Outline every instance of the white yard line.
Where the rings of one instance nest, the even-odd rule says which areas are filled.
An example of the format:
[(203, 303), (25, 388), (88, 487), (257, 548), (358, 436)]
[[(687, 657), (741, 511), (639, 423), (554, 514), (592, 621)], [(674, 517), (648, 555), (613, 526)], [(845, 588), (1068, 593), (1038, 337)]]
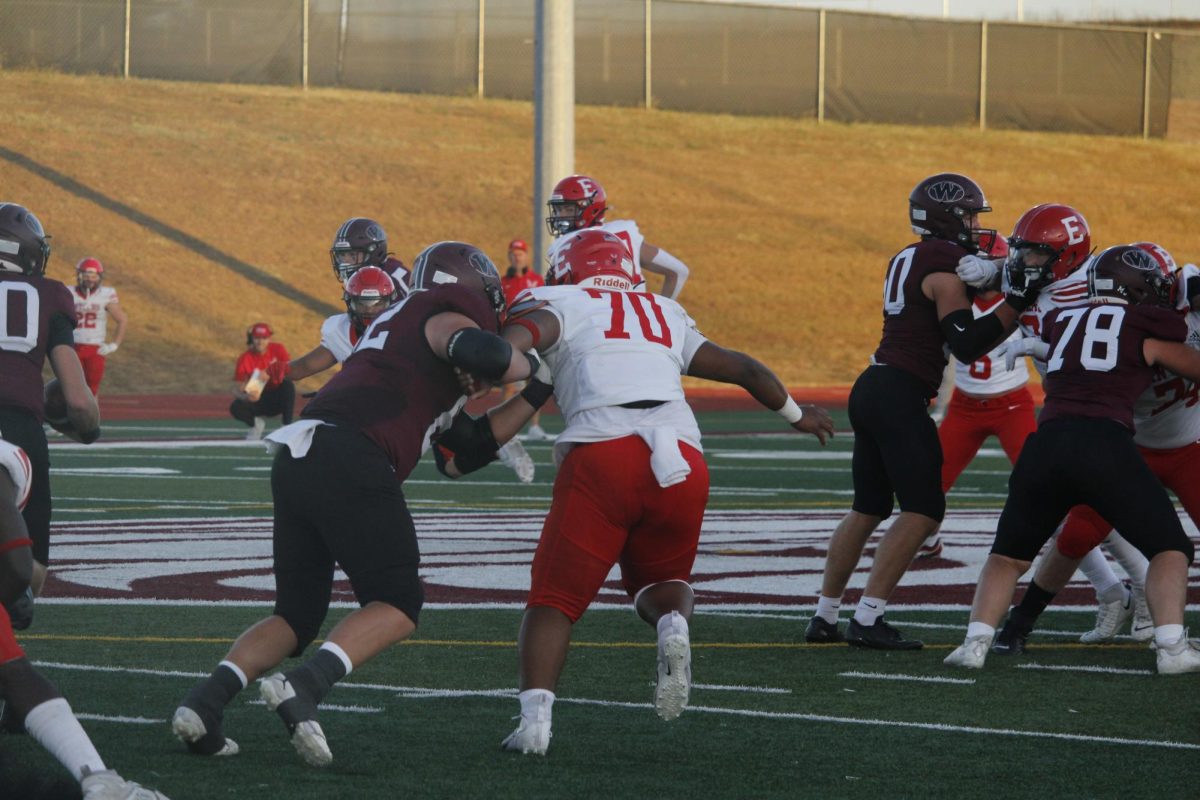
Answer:
[(941, 684), (972, 685), (976, 683), (974, 679), (966, 679), (884, 673), (876, 673), (855, 671), (840, 672), (838, 677), (845, 677), (878, 680), (905, 681)]
[(1135, 669), (1080, 665), (1047, 665), (1028, 662), (1017, 664), (1015, 668), (1024, 669), (1051, 671), (1095, 673), (1126, 675), (1154, 675), (1156, 671), (1143, 669)]

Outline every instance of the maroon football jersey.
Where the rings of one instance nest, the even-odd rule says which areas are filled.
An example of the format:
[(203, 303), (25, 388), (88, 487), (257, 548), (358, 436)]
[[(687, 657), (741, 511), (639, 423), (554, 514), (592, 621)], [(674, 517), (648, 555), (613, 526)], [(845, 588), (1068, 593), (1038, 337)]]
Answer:
[(888, 267), (884, 286), (883, 329), (881, 342), (873, 357), (873, 363), (898, 367), (914, 375), (924, 383), (929, 397), (936, 396), (947, 362), (946, 343), (938, 318), (936, 304), (923, 293), (921, 285), (926, 276), (940, 272), (954, 273), (959, 260), (968, 253), (965, 248), (945, 240), (929, 239), (910, 245), (893, 257)]
[(1046, 400), (1038, 424), (1060, 417), (1101, 417), (1116, 420), (1132, 430), (1134, 403), (1152, 382), (1153, 368), (1144, 361), (1143, 344), (1147, 338), (1182, 342), (1188, 334), (1187, 324), (1179, 314), (1170, 309), (1145, 305), (1103, 304), (1053, 310), (1043, 321), (1042, 338), (1050, 344), (1045, 381)]
[(70, 291), (61, 283), (53, 279), (0, 270), (0, 406), (24, 409), (33, 414), (41, 422), (44, 418), (42, 369), (49, 350), (50, 321), (56, 315), (64, 315), (68, 331), (75, 327), (75, 310)]
[(445, 283), (427, 291), (416, 291), (379, 316), (368, 329), (339, 373), (325, 385), (303, 411), (302, 417), (319, 419), (360, 430), (386, 452), (400, 480), (404, 480), (419, 461), (428, 432), (439, 416), (452, 409), (463, 395), (452, 366), (432, 353), (423, 331), (428, 318), (440, 312), (458, 312), (472, 319), (482, 330), (498, 333), (497, 314), (482, 291)]

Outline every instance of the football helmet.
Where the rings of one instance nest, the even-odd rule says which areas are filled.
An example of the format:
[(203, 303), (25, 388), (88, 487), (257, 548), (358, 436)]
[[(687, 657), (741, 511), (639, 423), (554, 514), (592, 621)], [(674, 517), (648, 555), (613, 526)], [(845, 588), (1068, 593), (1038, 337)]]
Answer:
[(1059, 204), (1041, 204), (1026, 211), (1017, 222), (1009, 239), (1010, 259), (1025, 259), (1026, 255), (1037, 253), (1049, 255), (1049, 260), (1040, 265), (1050, 268), (1054, 280), (1061, 280), (1081, 265), (1091, 251), (1090, 229), (1084, 216), (1074, 208)]
[(600, 225), (607, 210), (607, 200), (605, 190), (592, 178), (582, 175), (572, 175), (559, 181), (554, 188), (547, 203), (550, 215), (545, 219), (551, 235), (557, 237), (574, 230)]
[(1136, 245), (1120, 245), (1106, 249), (1094, 259), (1087, 270), (1089, 300), (1094, 303), (1119, 303), (1170, 306), (1173, 280), (1163, 272), (1154, 256)]
[(1147, 241), (1131, 243), (1132, 245), (1148, 252), (1157, 261), (1160, 268), (1165, 275), (1171, 276), (1177, 271), (1178, 267), (1174, 259), (1169, 252), (1156, 243)]
[(425, 248), (414, 261), (409, 280), (410, 292), (429, 290), (444, 283), (460, 283), (470, 288), (477, 288), (484, 293), (496, 313), (498, 321), (503, 319), (506, 305), (499, 272), (490, 258), (477, 247), (463, 242), (443, 241)]
[(370, 266), (357, 270), (345, 283), (343, 297), (347, 310), (352, 322), (360, 332), (383, 311), (396, 301), (398, 294), (395, 283), (385, 271), (377, 267)]
[(336, 232), (330, 251), (333, 270), (339, 281), (343, 284), (357, 270), (365, 266), (383, 266), (388, 256), (388, 246), (386, 233), (381, 225), (371, 218), (354, 217), (345, 221)]
[(38, 218), (24, 207), (14, 203), (0, 203), (0, 269), (20, 272), (32, 276), (44, 275), (51, 249), (48, 236)]
[(88, 257), (79, 261), (75, 268), (78, 288), (87, 294), (95, 291), (100, 287), (104, 274), (104, 267), (98, 259)]
[(990, 243), (996, 236), (996, 230), (975, 227), (967, 218), (991, 211), (979, 185), (964, 175), (946, 172), (929, 176), (917, 184), (910, 193), (909, 202), (910, 221), (913, 231), (924, 238), (942, 239), (956, 243), (973, 253), (981, 251), (981, 242)]
[(564, 246), (555, 252), (554, 262), (546, 279), (547, 285), (575, 285), (588, 288), (604, 288), (628, 290), (633, 288), (632, 278), (633, 266), (629, 252), (622, 240), (607, 231), (599, 230), (585, 230), (572, 237)]

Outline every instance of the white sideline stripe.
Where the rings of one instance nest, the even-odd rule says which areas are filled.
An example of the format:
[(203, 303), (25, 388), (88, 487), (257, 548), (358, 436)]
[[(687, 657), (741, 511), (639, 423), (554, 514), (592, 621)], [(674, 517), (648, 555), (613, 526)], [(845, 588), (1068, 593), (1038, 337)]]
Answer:
[(1153, 670), (1119, 668), (1083, 665), (1046, 665), (1026, 662), (1015, 665), (1019, 669), (1027, 669), (1053, 671), (1076, 672), (1131, 675), (1155, 675)]
[(745, 685), (729, 685), (707, 684), (693, 683), (691, 689), (696, 689), (718, 691), (741, 692), (771, 694), (791, 694), (792, 690), (782, 688), (749, 686)]
[[(381, 713), (385, 710), (381, 707), (369, 706), (361, 706), (343, 705), (322, 703), (318, 706), (321, 711), (328, 711), (352, 713)], [(250, 705), (266, 707), (265, 701), (259, 700), (254, 700), (247, 703)]]
[(135, 668), (67, 663), (59, 662), (35, 661), (34, 665), (43, 668), (79, 671), (137, 674), (171, 677), (178, 677), (201, 678), (207, 677), (208, 673), (202, 672), (192, 672)]
[(965, 679), (882, 673), (876, 673), (855, 671), (840, 672), (838, 677), (845, 677), (866, 679), (883, 680), (908, 681), (944, 684), (971, 685), (975, 684), (975, 679)]
[(75, 711), (74, 716), (80, 720), (121, 723), (125, 724), (158, 725), (166, 724), (167, 720), (163, 719), (155, 719), (140, 717), (116, 716), (105, 715), (86, 713)]

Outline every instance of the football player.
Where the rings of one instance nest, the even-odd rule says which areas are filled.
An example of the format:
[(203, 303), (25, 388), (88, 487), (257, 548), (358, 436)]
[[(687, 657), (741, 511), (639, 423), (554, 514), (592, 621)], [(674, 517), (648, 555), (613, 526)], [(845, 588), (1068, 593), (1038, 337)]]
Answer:
[(406, 294), (408, 290), (408, 271), (405, 265), (388, 251), (387, 235), (380, 223), (366, 217), (352, 217), (343, 222), (335, 234), (330, 253), (334, 274), (343, 287), (347, 279), (364, 266), (376, 266), (388, 273), (395, 283), (399, 294)]
[[(883, 333), (880, 345), (850, 393), (848, 410), (855, 437), (852, 461), (854, 499), (851, 512), (840, 522), (830, 542), (817, 609), (804, 634), (807, 642), (847, 642), (861, 648), (918, 650), (923, 643), (906, 639), (883, 619), (887, 600), (924, 541), (939, 528), (945, 512), (945, 495), (942, 489), (942, 452), (935, 424), (927, 412), (928, 402), (935, 396), (947, 363), (946, 346), (962, 363), (971, 363), (1003, 340), (1016, 325), (1016, 316), (1032, 302), (1045, 279), (1039, 276), (1007, 288), (1005, 300), (984, 317), (973, 317), (965, 285), (954, 272), (962, 258), (989, 248), (997, 232), (979, 227), (979, 215), (990, 210), (981, 188), (972, 179), (958, 173), (939, 173), (921, 180), (909, 195), (909, 222), (920, 239), (904, 248), (890, 260), (883, 288)], [(864, 592), (843, 638), (837, 624), (842, 595), (869, 538), (882, 521), (890, 517), (898, 500), (901, 511), (879, 543)]]
[[(16, 640), (10, 618), (4, 605), (0, 605), (0, 701), (6, 726), (20, 726), (62, 764), (81, 785), (84, 800), (167, 800), (162, 794), (125, 780), (106, 765), (60, 691), (35, 669)], [(7, 604), (27, 590), (33, 570), (32, 544), (21, 511), (30, 497), (34, 469), (24, 451), (10, 442), (0, 439), (0, 603)]]
[(411, 293), (377, 317), (353, 355), (303, 410), (302, 419), (269, 435), (276, 451), (271, 478), (274, 507), (273, 544), (276, 602), (273, 614), (244, 632), (210, 676), (193, 687), (174, 714), (172, 728), (193, 753), (230, 756), (239, 749), (222, 731), (223, 709), (238, 692), (291, 656), (297, 658), (318, 635), (328, 609), (335, 563), (347, 574), (360, 607), (333, 627), (316, 653), (295, 668), (265, 677), (259, 690), (268, 707), (282, 718), (296, 751), (312, 766), (328, 765), (333, 757), (317, 717), (317, 706), (338, 679), (415, 631), (423, 601), (417, 537), (401, 488), (433, 437), (465, 403), (455, 370), (482, 375), (497, 383), (528, 378), (537, 369), (539, 360), (514, 349), (497, 334), (505, 306), (497, 268), (478, 248), (459, 242), (442, 242), (426, 248), (415, 260)]
[(620, 564), (623, 585), (640, 617), (657, 630), (657, 681), (654, 698), (656, 713), (665, 720), (677, 718), (687, 704), (691, 682), (689, 623), (694, 597), (689, 581), (710, 484), (697, 425), (679, 380), (682, 374), (740, 385), (765, 407), (776, 410), (795, 430), (815, 435), (822, 444), (833, 434), (832, 420), (824, 409), (796, 405), (774, 373), (753, 358), (706, 341), (682, 307), (670, 299), (633, 289), (628, 251), (621, 239), (605, 231), (586, 230), (562, 249), (549, 285), (522, 293), (503, 332), (517, 350), (539, 349), (554, 376), (553, 387), (535, 379), (518, 397), (474, 422), (486, 428), (486, 437), (460, 435), (466, 421), (458, 419), (446, 436), (456, 457), (446, 466), (451, 473), (463, 472), (462, 455), (474, 455), (462, 440), (505, 441), (553, 392), (567, 424), (554, 443), (557, 472), (551, 505), (533, 561), (531, 588), (519, 637), (521, 723), (501, 744), (507, 750), (544, 755), (549, 744), (555, 688), (568, 651), (572, 627), (594, 598), (615, 564)]
[(560, 180), (554, 188), (548, 202), (549, 216), (546, 220), (551, 235), (556, 238), (548, 250), (546, 257), (548, 271), (554, 268), (558, 253), (578, 231), (596, 227), (616, 235), (625, 245), (631, 256), (628, 262), (634, 287), (639, 290), (644, 286), (643, 270), (664, 276), (661, 295), (677, 300), (689, 275), (689, 268), (681, 260), (662, 249), (645, 241), (636, 222), (629, 220), (615, 220), (607, 223), (604, 218), (608, 209), (606, 193), (601, 185), (589, 176), (573, 175)]
[[(34, 568), (29, 591), (9, 611), (17, 630), (27, 628), (31, 621), (33, 596), (40, 594), (49, 561), (49, 533), (51, 513), (48, 448), (43, 421), (78, 440), (89, 443), (99, 437), (99, 411), (74, 348), (75, 307), (69, 289), (44, 275), (50, 252), (49, 238), (37, 216), (16, 203), (0, 203), (0, 295), (8, 300), (0, 303), (0, 329), (9, 332), (5, 347), (0, 347), (0, 429), (8, 441), (21, 448), (29, 457), (33, 472), (33, 490), (23, 514), (33, 545)], [(42, 370), (47, 359), (61, 389), (64, 403), (54, 409), (54, 419), (47, 418)]]
[[(1133, 440), (1135, 402), (1152, 383), (1155, 366), (1194, 380), (1200, 379), (1200, 353), (1184, 344), (1189, 328), (1171, 307), (1173, 283), (1148, 253), (1137, 246), (1125, 245), (1106, 249), (1088, 265), (1088, 305), (1053, 310), (1040, 322), (1047, 366), (1045, 402), (1036, 431), (1026, 443), (1009, 482), (1010, 490), (990, 553), (980, 575), (965, 641), (944, 660), (948, 666), (981, 668), (1018, 579), (1072, 506), (1087, 505), (1113, 524), (1149, 559), (1146, 593), (1153, 620), (1159, 674), (1200, 671), (1200, 647), (1187, 639), (1183, 623), (1188, 569), (1193, 558), (1193, 545), (1183, 530), (1168, 494), (1138, 452)], [(1023, 265), (1013, 256), (1005, 267), (1009, 277)], [(1024, 262), (1040, 257), (1044, 263), (1049, 254), (1030, 251)]]
[[(510, 305), (520, 293), (528, 289), (536, 288), (545, 284), (543, 277), (532, 268), (530, 255), (527, 243), (521, 239), (514, 239), (509, 244), (507, 252), (508, 268), (502, 279), (506, 300)], [(525, 438), (531, 441), (546, 441), (553, 438), (540, 426), (540, 412), (531, 419)], [(507, 399), (512, 393), (524, 387), (508, 383), (503, 389), (503, 399)]]
[[(98, 389), (104, 373), (107, 357), (118, 349), (125, 336), (128, 319), (119, 303), (116, 290), (108, 285), (102, 285), (104, 278), (104, 266), (98, 259), (88, 257), (81, 260), (76, 267), (76, 285), (73, 293), (76, 321), (74, 336), (75, 349), (80, 359), (88, 385), (94, 395), (98, 395)], [(111, 342), (107, 341), (107, 323), (110, 315), (116, 326)]]

